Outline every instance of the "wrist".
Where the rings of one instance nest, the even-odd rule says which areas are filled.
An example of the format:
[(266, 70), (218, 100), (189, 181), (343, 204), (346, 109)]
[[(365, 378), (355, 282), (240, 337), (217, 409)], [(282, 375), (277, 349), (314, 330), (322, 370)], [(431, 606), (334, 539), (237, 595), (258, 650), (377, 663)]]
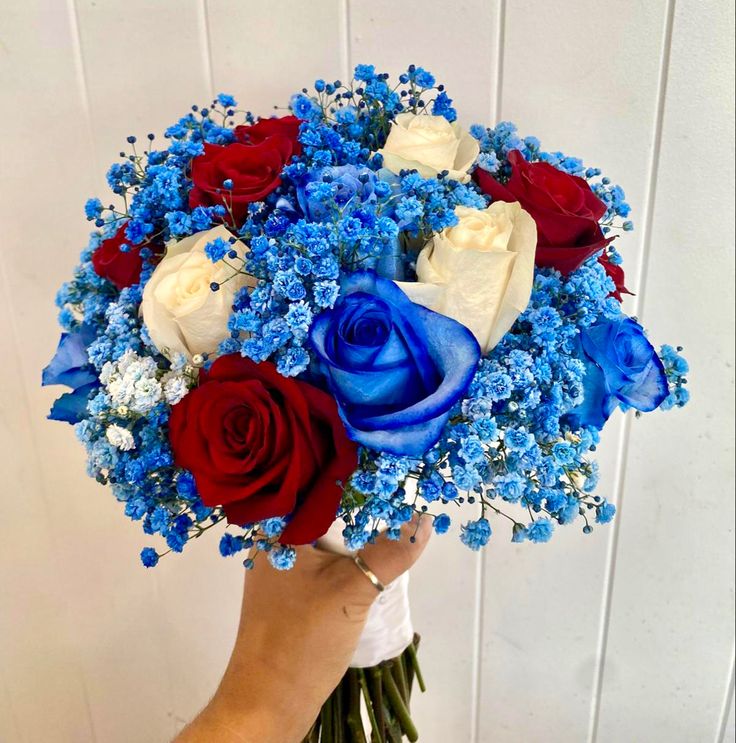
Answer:
[(251, 657), (241, 663), (234, 659), (214, 697), (208, 706), (208, 713), (213, 720), (239, 737), (232, 738), (239, 743), (301, 743), (319, 710), (319, 703), (315, 712), (307, 701), (308, 695), (296, 688), (290, 680), (297, 674), (279, 671), (274, 664)]

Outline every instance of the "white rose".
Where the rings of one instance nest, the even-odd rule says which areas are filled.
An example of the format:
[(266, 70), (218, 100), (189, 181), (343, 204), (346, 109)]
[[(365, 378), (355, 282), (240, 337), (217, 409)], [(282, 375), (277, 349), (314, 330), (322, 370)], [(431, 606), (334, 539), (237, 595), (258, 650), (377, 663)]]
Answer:
[[(200, 232), (168, 246), (166, 254), (154, 271), (144, 290), (141, 306), (142, 317), (155, 346), (169, 357), (180, 354), (191, 360), (194, 355), (214, 353), (221, 341), (229, 336), (228, 323), (235, 293), (244, 286), (253, 284), (253, 278), (236, 272), (231, 266), (240, 266), (245, 247), (239, 240), (232, 247), (239, 255), (239, 259), (213, 262), (205, 254), (205, 246), (219, 237), (227, 241), (231, 235), (225, 227), (219, 226), (211, 230)], [(213, 282), (220, 285), (219, 291), (211, 291)]]
[(436, 234), (420, 253), (417, 263), (418, 283), (403, 282), (398, 284), (413, 301), (454, 319), (466, 326), (474, 333), (484, 353), (492, 349), (510, 329), (517, 318), (527, 307), (532, 289), (537, 232), (534, 220), (518, 203), (495, 202), (484, 211), (458, 206), (455, 210), (459, 223)]
[(403, 170), (416, 169), (423, 178), (436, 177), (438, 173), (447, 170), (450, 178), (466, 183), (470, 178), (469, 171), (479, 154), (479, 144), (469, 133), (461, 128), (456, 122), (450, 123), (444, 117), (423, 114), (403, 113), (398, 115), (392, 125), (384, 147), (379, 150), (386, 168), (396, 174)]

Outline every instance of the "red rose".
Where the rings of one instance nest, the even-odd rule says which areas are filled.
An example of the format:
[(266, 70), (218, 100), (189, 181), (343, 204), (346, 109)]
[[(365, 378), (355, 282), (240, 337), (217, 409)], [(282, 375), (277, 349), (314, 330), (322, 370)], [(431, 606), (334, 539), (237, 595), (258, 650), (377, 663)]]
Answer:
[(255, 124), (237, 126), (234, 130), (236, 140), (245, 144), (255, 145), (274, 135), (284, 136), (293, 142), (293, 156), (299, 156), (303, 149), (298, 139), (299, 131), (302, 120), (295, 116), (291, 115), (286, 117), (261, 118)]
[(633, 296), (633, 293), (628, 290), (625, 285), (625, 276), (623, 268), (619, 265), (611, 262), (608, 255), (605, 251), (601, 256), (598, 261), (604, 268), (606, 272), (615, 284), (615, 290), (609, 296), (615, 297), (619, 302), (623, 301), (623, 294), (628, 294)]
[(598, 223), (606, 211), (606, 206), (593, 192), (585, 180), (568, 174), (544, 162), (528, 163), (517, 150), (510, 152), (508, 158), (513, 173), (506, 185), (502, 184), (482, 168), (475, 171), (475, 179), (481, 190), (493, 199), (509, 202), (518, 201), (536, 222), (538, 234), (537, 250), (535, 260), (537, 266), (554, 268), (566, 275), (576, 269), (591, 256), (605, 247), (612, 240), (605, 238)]
[[(126, 225), (124, 223), (117, 231), (114, 236), (103, 241), (93, 254), (91, 259), (95, 272), (100, 276), (109, 280), (120, 290), (139, 282), (143, 262), (140, 253), (141, 246), (133, 247), (125, 236)], [(120, 249), (124, 245), (128, 245), (129, 249), (124, 252)]]
[(201, 372), (199, 385), (171, 409), (169, 434), (176, 464), (192, 472), (203, 502), (209, 506), (222, 505), (229, 522), (242, 525), (273, 517), (292, 516), (280, 540), (286, 544), (307, 544), (322, 536), (335, 519), (342, 493), (338, 480), (345, 482), (357, 466), (357, 447), (348, 438), (333, 397), (305, 382), (283, 377), (270, 362), (256, 363), (235, 353), (218, 358), (208, 372)]
[[(248, 145), (238, 142), (227, 145), (204, 144), (204, 154), (192, 159), (191, 178), (194, 184), (189, 196), (189, 207), (220, 205), (232, 209), (234, 219), (238, 222), (244, 217), (249, 203), (261, 200), (280, 185), (282, 169), (288, 162), (294, 151), (294, 143), (285, 136), (271, 136), (258, 144)], [(231, 190), (223, 189), (223, 182), (229, 179), (234, 184)]]

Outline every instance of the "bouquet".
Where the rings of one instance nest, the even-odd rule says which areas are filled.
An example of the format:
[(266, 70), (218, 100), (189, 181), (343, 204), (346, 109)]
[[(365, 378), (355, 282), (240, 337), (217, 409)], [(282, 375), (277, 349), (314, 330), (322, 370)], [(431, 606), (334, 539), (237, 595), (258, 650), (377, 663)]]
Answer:
[[(599, 474), (593, 457), (602, 427), (617, 408), (645, 412), (685, 405), (687, 363), (673, 346), (653, 347), (641, 325), (621, 309), (626, 286), (616, 239), (633, 228), (623, 190), (576, 158), (543, 150), (536, 137), (520, 137), (512, 123), (462, 128), (449, 95), (427, 70), (411, 65), (395, 84), (368, 64), (358, 66), (350, 83), (319, 81), (291, 97), (288, 114), (258, 119), (223, 93), (208, 108), (195, 107), (166, 131), (162, 147), (150, 133), (143, 148), (134, 136), (106, 177), (117, 203), (89, 199), (84, 210), (95, 228), (73, 277), (56, 297), (64, 334), (42, 381), (72, 388), (55, 402), (49, 417), (71, 423), (88, 453), (88, 471), (122, 503), (126, 514), (165, 547), (145, 546), (140, 557), (147, 568), (221, 524), (221, 555), (242, 555), (246, 568), (262, 558), (281, 571), (295, 564), (294, 546), (318, 542), (355, 552), (385, 531), (393, 539), (417, 512), (443, 534), (461, 502), (475, 507), (475, 517), (460, 526), (460, 540), (474, 551), (487, 545), (496, 526), (506, 526), (513, 542), (547, 542), (559, 526), (578, 523), (586, 534), (612, 520), (616, 507), (594, 492)], [(391, 586), (372, 612), (352, 668), (317, 720), (309, 740), (366, 740), (356, 720), (364, 697), (373, 740), (417, 739), (407, 700), (418, 669), (404, 578)]]

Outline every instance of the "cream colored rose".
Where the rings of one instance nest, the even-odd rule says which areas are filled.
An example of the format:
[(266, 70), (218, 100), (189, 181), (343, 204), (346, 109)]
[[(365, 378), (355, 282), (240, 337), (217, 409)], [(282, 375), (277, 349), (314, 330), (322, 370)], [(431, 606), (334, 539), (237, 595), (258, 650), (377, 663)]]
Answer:
[(455, 211), (459, 223), (436, 234), (420, 253), (417, 263), (418, 283), (403, 282), (398, 284), (413, 301), (454, 319), (466, 326), (474, 333), (484, 353), (490, 351), (510, 329), (517, 318), (527, 307), (532, 289), (537, 233), (534, 219), (517, 203), (495, 202), (485, 210), (457, 207)]
[[(229, 336), (228, 319), (231, 313), (234, 295), (239, 289), (253, 281), (251, 276), (236, 273), (232, 266), (242, 265), (239, 259), (214, 263), (205, 254), (205, 246), (219, 237), (227, 241), (231, 235), (225, 227), (221, 226), (198, 233), (167, 246), (167, 253), (154, 271), (144, 290), (140, 311), (153, 343), (161, 352), (170, 357), (179, 352), (190, 360), (195, 355), (215, 352), (220, 342)], [(245, 247), (239, 240), (232, 247), (242, 259)], [(220, 284), (219, 291), (212, 291), (212, 283)]]
[(469, 170), (479, 154), (479, 143), (456, 123), (450, 123), (444, 117), (423, 114), (403, 113), (398, 115), (392, 125), (384, 147), (379, 150), (386, 168), (396, 174), (403, 170), (416, 169), (423, 178), (436, 177), (438, 173), (447, 170), (450, 178), (466, 183), (470, 179)]

